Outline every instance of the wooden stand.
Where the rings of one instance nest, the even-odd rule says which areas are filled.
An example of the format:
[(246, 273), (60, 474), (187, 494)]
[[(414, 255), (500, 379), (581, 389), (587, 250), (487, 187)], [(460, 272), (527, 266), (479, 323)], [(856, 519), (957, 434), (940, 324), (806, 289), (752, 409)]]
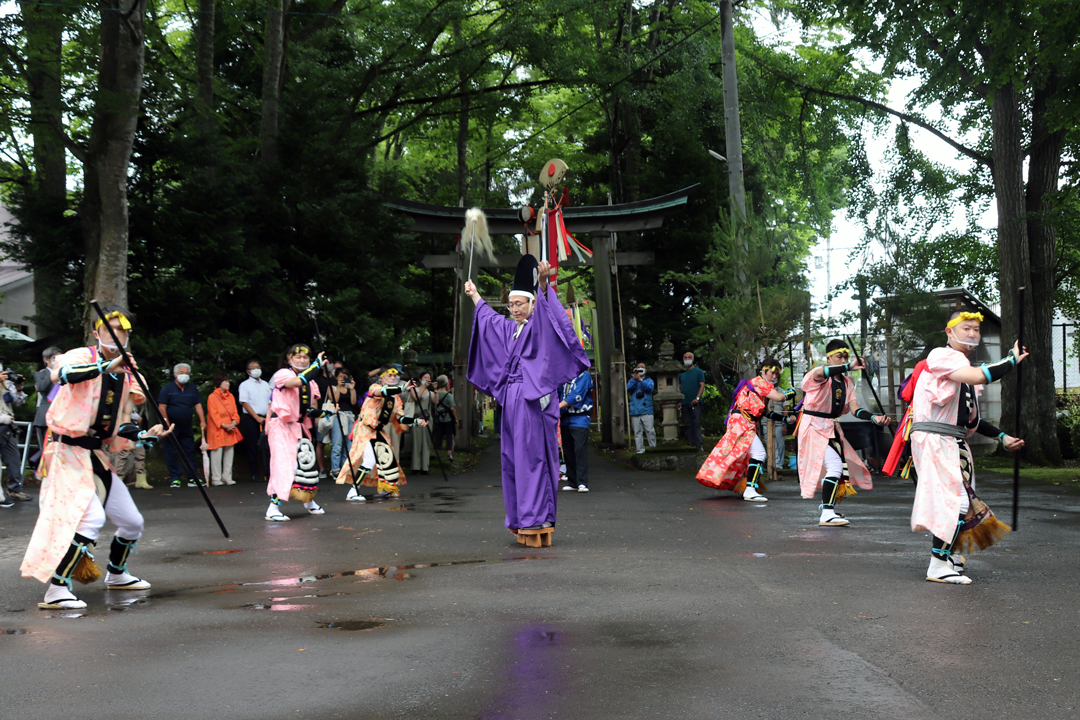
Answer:
[(543, 547), (550, 547), (552, 544), (552, 534), (553, 528), (528, 529), (517, 530), (517, 543), (536, 548)]

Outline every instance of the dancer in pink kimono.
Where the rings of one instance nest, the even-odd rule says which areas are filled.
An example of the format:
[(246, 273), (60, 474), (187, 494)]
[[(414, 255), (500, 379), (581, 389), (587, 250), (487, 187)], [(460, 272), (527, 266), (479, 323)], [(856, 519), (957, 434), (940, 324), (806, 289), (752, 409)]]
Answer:
[(835, 510), (835, 505), (846, 496), (856, 494), (852, 483), (863, 489), (873, 488), (870, 473), (843, 434), (838, 418), (848, 412), (862, 420), (868, 420), (877, 425), (886, 425), (892, 420), (886, 415), (873, 415), (858, 405), (853, 379), (844, 375), (852, 370), (864, 369), (863, 365), (849, 362), (849, 349), (843, 340), (833, 339), (826, 347), (826, 366), (814, 368), (803, 377), (801, 387), (804, 392), (802, 415), (797, 427), (798, 449), (798, 466), (801, 496), (807, 500), (821, 491), (819, 526), (832, 527), (847, 526), (851, 523)]
[(766, 462), (766, 449), (757, 433), (758, 424), (763, 416), (786, 423), (785, 415), (772, 411), (765, 413), (765, 399), (783, 402), (794, 397), (794, 389), (780, 390), (776, 389), (782, 367), (779, 361), (770, 357), (763, 361), (757, 377), (740, 382), (736, 388), (727, 421), (726, 432), (702, 465), (696, 476), (698, 482), (708, 487), (723, 490), (731, 490), (741, 495), (743, 500), (751, 502), (766, 502), (764, 479)]
[(279, 369), (270, 380), (272, 394), (266, 426), (271, 458), (267, 493), (272, 500), (265, 514), (265, 520), (279, 522), (292, 519), (281, 511), (281, 503), (291, 499), (299, 499), (310, 514), (317, 515), (326, 513), (315, 501), (317, 490), (318, 475), (307, 463), (315, 461), (315, 446), (310, 442), (313, 424), (312, 417), (318, 414), (320, 391), (314, 380), (319, 376), (324, 359), (323, 354), (319, 354), (315, 363), (310, 363), (311, 353), (309, 347), (303, 344), (294, 344), (285, 352)]
[[(57, 357), (50, 379), (60, 388), (47, 413), (49, 435), (42, 455), (46, 473), (40, 498), (39, 516), (21, 567), (21, 574), (49, 584), (40, 609), (82, 609), (87, 604), (74, 595), (72, 578), (88, 584), (101, 576), (91, 551), (107, 518), (118, 528), (111, 543), (105, 583), (107, 590), (143, 590), (151, 587), (150, 583), (127, 572), (127, 559), (143, 531), (145, 522), (123, 481), (113, 472), (107, 451), (117, 452), (134, 447), (134, 440), (146, 445), (172, 432), (157, 425), (144, 432), (128, 420), (135, 406), (146, 400), (131, 373), (137, 370), (124, 366), (122, 355), (99, 319), (95, 327), (96, 345), (74, 349)], [(112, 304), (103, 310), (120, 341), (126, 346), (132, 326), (132, 314)]]
[(912, 402), (913, 421), (910, 431), (913, 458), (918, 478), (911, 523), (912, 531), (929, 530), (933, 536), (930, 562), (926, 575), (928, 581), (952, 584), (970, 584), (973, 580), (964, 574), (964, 558), (958, 552), (988, 548), (1012, 529), (999, 521), (975, 493), (972, 455), (966, 439), (976, 433), (1000, 439), (1007, 450), (1015, 452), (1024, 446), (1023, 440), (1007, 435), (979, 416), (978, 396), (982, 385), (999, 380), (1029, 355), (1016, 342), (1006, 357), (995, 363), (972, 367), (968, 357), (980, 343), (981, 313), (954, 312), (946, 327), (947, 346), (931, 351), (916, 386)]

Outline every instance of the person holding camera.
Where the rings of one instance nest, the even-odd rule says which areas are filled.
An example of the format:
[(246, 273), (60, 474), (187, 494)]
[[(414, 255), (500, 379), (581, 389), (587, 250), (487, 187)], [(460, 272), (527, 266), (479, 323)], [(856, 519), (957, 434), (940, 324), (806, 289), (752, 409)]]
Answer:
[(10, 507), (14, 504), (13, 500), (30, 501), (32, 497), (23, 492), (23, 477), (21, 467), (21, 459), (14, 426), (14, 407), (22, 405), (28, 396), (22, 391), (22, 385), (25, 378), (9, 369), (5, 369), (6, 359), (0, 358), (0, 416), (0, 458), (7, 470), (6, 494), (0, 492), (0, 507)]
[(654, 425), (654, 409), (652, 396), (655, 388), (655, 381), (647, 376), (646, 364), (640, 361), (635, 367), (632, 377), (627, 384), (627, 391), (629, 395), (630, 418), (637, 454), (645, 453), (644, 442), (647, 438), (650, 447), (656, 447), (656, 439)]
[(331, 418), (330, 428), (331, 446), (331, 474), (336, 478), (339, 473), (352, 444), (349, 435), (354, 424), (357, 405), (357, 394), (355, 388), (355, 382), (347, 368), (341, 367), (336, 370), (335, 382), (328, 389), (328, 401), (332, 404), (337, 417)]

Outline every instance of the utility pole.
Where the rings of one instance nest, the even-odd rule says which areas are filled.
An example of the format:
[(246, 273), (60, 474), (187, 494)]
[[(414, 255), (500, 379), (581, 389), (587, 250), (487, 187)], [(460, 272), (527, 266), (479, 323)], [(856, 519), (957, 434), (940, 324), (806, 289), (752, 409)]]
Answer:
[(731, 0), (721, 0), (720, 4), (722, 39), (722, 62), (727, 161), (729, 180), (729, 190), (732, 203), (732, 218), (739, 224), (745, 222), (746, 216), (745, 194), (743, 172), (743, 159), (741, 143), (741, 131), (733, 25), (733, 4)]

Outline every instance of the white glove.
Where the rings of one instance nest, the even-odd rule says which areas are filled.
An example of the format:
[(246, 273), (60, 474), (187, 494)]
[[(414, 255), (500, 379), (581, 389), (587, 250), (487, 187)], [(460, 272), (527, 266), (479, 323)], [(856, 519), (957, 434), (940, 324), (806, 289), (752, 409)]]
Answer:
[(8, 414), (0, 414), (0, 424), (11, 424), (13, 421), (13, 416)]

